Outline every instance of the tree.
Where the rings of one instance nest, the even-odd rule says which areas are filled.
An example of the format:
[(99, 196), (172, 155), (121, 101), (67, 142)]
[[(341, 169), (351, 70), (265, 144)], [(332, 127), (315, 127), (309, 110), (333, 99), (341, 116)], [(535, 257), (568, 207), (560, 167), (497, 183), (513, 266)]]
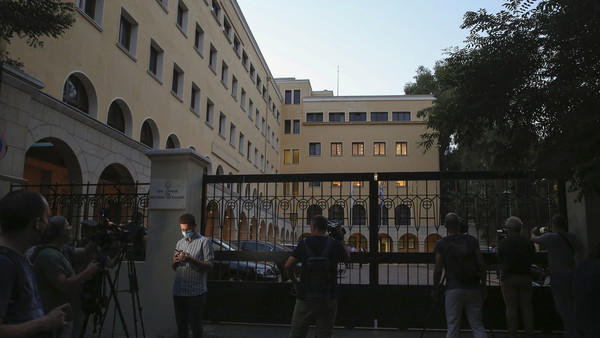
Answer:
[(56, 0), (0, 0), (0, 65), (5, 62), (16, 68), (20, 68), (23, 66), (22, 62), (10, 58), (8, 52), (1, 46), (5, 44), (10, 44), (12, 38), (17, 37), (21, 39), (26, 39), (27, 44), (32, 47), (43, 47), (43, 42), (40, 38), (43, 36), (56, 38), (63, 34), (73, 24), (75, 20), (73, 16), (74, 8), (73, 3)]
[(430, 70), (422, 65), (418, 67), (416, 76), (414, 76), (415, 82), (406, 83), (404, 89), (404, 93), (407, 95), (430, 95), (437, 91), (437, 85), (435, 77), (431, 70)]
[(448, 51), (448, 57), (439, 63), (434, 76), (437, 86), (434, 105), (420, 112), (419, 116), (425, 117), (432, 131), (422, 135), (424, 148), (431, 149), (437, 142), (446, 153), (453, 148), (474, 151), (486, 168), (498, 170), (534, 170), (541, 174), (572, 181), (575, 189), (581, 193), (589, 191), (600, 192), (600, 76), (600, 5), (594, 0), (552, 0), (532, 1), (512, 0), (504, 3), (505, 10), (493, 15), (484, 10), (465, 13), (462, 28), (471, 30), (465, 47)]

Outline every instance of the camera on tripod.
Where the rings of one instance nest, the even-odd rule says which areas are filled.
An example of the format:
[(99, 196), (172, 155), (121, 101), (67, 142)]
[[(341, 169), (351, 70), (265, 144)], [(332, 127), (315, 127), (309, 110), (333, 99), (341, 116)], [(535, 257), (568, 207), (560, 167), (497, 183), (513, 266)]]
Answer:
[(328, 236), (334, 238), (334, 239), (339, 241), (343, 241), (346, 233), (346, 231), (338, 221), (335, 221), (329, 220), (327, 230)]

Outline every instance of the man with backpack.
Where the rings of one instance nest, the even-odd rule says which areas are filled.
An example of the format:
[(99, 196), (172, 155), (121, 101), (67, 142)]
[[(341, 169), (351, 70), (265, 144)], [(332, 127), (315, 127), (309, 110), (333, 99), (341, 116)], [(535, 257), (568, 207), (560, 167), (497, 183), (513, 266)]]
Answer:
[(441, 284), (442, 270), (445, 270), (446, 277), (445, 308), (447, 324), (447, 337), (459, 337), (462, 312), (465, 310), (474, 338), (488, 337), (482, 321), (482, 303), (487, 295), (485, 287), (485, 264), (476, 238), (465, 233), (460, 233), (460, 224), (459, 217), (454, 213), (448, 213), (445, 218), (445, 226), (448, 232), (448, 236), (438, 240), (434, 249), (435, 259), (435, 268), (433, 277), (434, 289), (431, 294), (433, 301), (437, 300), (441, 292)]
[[(336, 240), (326, 235), (328, 224), (327, 219), (322, 216), (315, 216), (310, 224), (311, 236), (299, 242), (296, 248), (286, 262), (285, 269), (293, 284), (294, 290), (297, 294), (297, 299), (292, 318), (290, 337), (305, 337), (312, 322), (316, 320), (316, 331), (317, 337), (331, 337), (337, 311), (337, 300), (338, 296), (337, 281), (337, 266), (339, 262), (345, 261), (350, 257), (345, 242)], [(299, 262), (303, 263), (300, 282), (294, 274), (295, 266)]]

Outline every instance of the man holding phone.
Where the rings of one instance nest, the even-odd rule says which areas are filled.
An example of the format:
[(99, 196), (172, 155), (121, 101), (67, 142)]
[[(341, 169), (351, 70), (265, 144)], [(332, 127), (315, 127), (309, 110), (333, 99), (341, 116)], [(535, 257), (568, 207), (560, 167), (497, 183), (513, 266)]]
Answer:
[(213, 248), (210, 240), (196, 232), (196, 224), (195, 217), (190, 214), (184, 214), (179, 219), (180, 230), (183, 237), (177, 242), (171, 268), (175, 271), (175, 278), (173, 288), (173, 295), (178, 338), (187, 338), (189, 329), (191, 327), (194, 338), (203, 336), (202, 322), (207, 290), (206, 284), (207, 274), (212, 268), (214, 260)]

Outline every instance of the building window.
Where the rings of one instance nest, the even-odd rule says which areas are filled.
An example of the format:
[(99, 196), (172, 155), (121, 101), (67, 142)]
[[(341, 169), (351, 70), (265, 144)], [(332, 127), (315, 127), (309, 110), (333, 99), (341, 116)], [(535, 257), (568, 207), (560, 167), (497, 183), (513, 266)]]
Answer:
[(343, 112), (332, 112), (334, 113), (329, 113), (329, 122), (344, 122), (345, 120), (345, 113)]
[(320, 156), (321, 154), (321, 143), (317, 142), (312, 142), (310, 143), (309, 144), (309, 156)]
[(355, 156), (364, 156), (364, 142), (352, 142), (352, 155)]
[(68, 104), (78, 109), (87, 114), (89, 114), (89, 101), (87, 92), (84, 85), (79, 78), (71, 74), (65, 83), (63, 90), (63, 101)]
[(140, 137), (140, 142), (146, 145), (151, 148), (153, 148), (154, 144), (154, 140), (153, 133), (152, 129), (148, 121), (144, 121), (143, 125), (142, 125)]
[[(308, 181), (308, 186), (311, 187), (319, 187), (321, 186), (321, 182), (315, 181), (310, 181), (309, 183)], [(320, 211), (320, 206), (319, 209)]]
[(294, 102), (292, 103), (296, 104), (300, 104), (301, 92), (300, 90), (294, 90)]
[(386, 155), (386, 143), (384, 142), (374, 142), (373, 145), (374, 146), (373, 150), (373, 154), (376, 156), (382, 156)]
[(122, 8), (121, 13), (119, 32), (119, 39), (118, 41), (119, 45), (133, 56), (135, 57), (137, 48), (138, 23), (134, 20), (132, 16), (123, 9)]
[(192, 81), (192, 86), (190, 102), (190, 109), (199, 116), (200, 96), (201, 92), (198, 86), (193, 82)]
[(158, 45), (155, 41), (151, 39), (149, 60), (148, 71), (159, 80), (162, 80), (163, 67), (164, 55), (164, 50), (158, 46)]
[(258, 168), (258, 166), (259, 152), (257, 148), (254, 148), (254, 162), (253, 160), (254, 166)]
[(331, 145), (331, 156), (342, 156), (342, 143), (340, 142), (332, 142)]
[(350, 112), (349, 115), (349, 121), (366, 121), (366, 113), (364, 112)]
[(246, 92), (242, 87), (241, 92), (241, 99), (240, 106), (245, 112), (246, 106)]
[(216, 49), (211, 42), (210, 46), (209, 65), (209, 66), (216, 74), (217, 68), (216, 70), (218, 54)]
[(205, 33), (201, 27), (197, 24), (196, 25), (194, 41), (194, 47), (198, 53), (202, 56), (204, 56), (203, 50), (205, 35)]
[(240, 132), (239, 135), (239, 141), (238, 150), (240, 153), (240, 154), (244, 155), (244, 152), (245, 138), (244, 134)]
[(298, 119), (294, 119), (293, 122), (293, 134), (299, 134), (300, 132), (300, 120)]
[(247, 71), (248, 69), (248, 59), (249, 61), (247, 53), (244, 50), (242, 53), (242, 64)]
[(224, 19), (224, 22), (222, 28), (223, 32), (226, 37), (228, 41), (231, 41), (231, 34), (232, 28), (226, 16)]
[(238, 81), (237, 79), (233, 74), (232, 76), (232, 80), (231, 93), (233, 98), (237, 100), (238, 85)]
[(228, 70), (229, 68), (225, 61), (222, 61), (221, 77), (221, 81), (224, 86), (227, 87), (228, 87)]
[(285, 120), (284, 121), (284, 134), (291, 134), (291, 132), (292, 120), (287, 119)]
[(298, 149), (284, 149), (284, 164), (299, 164), (299, 156), (300, 150)]
[(290, 90), (285, 90), (285, 99), (284, 103), (287, 105), (291, 104), (292, 102), (292, 91)]
[(233, 44), (233, 48), (238, 56), (239, 58), (240, 54), (241, 48), (241, 43), (238, 37), (234, 33)]
[(266, 121), (264, 117), (262, 118), (261, 119), (261, 131), (262, 135), (265, 135), (265, 129)]
[(262, 84), (262, 80), (261, 80), (260, 76), (257, 75), (256, 87), (260, 94), (261, 93), (262, 95), (261, 88)]
[(411, 121), (411, 113), (409, 112), (392, 112), (392, 120), (395, 121)]
[(310, 113), (306, 113), (306, 122), (323, 122), (323, 113), (321, 112), (314, 112)]
[(173, 70), (172, 89), (172, 93), (176, 95), (178, 98), (182, 99), (183, 93), (184, 73), (182, 69), (176, 64), (174, 64)]
[(236, 138), (235, 140), (236, 132), (236, 126), (232, 123), (231, 122), (230, 127), (229, 142), (231, 146), (235, 147), (236, 145)]
[(226, 117), (224, 113), (222, 112), (220, 112), (219, 121), (219, 135), (224, 138), (226, 137)]
[(408, 181), (404, 180), (399, 180), (401, 181), (396, 181), (396, 186), (399, 187), (407, 187), (408, 185)]
[(125, 123), (124, 114), (121, 108), (117, 102), (113, 101), (110, 106), (108, 112), (107, 124), (112, 127), (121, 132), (121, 133), (125, 133)]
[(371, 112), (371, 121), (388, 121), (388, 113), (386, 112)]
[(262, 89), (262, 96), (265, 101), (267, 100), (267, 91), (265, 86), (263, 84)]
[(407, 142), (396, 142), (396, 155), (407, 155)]
[(209, 99), (207, 99), (206, 114), (206, 118), (205, 122), (211, 126), (212, 127), (213, 126), (214, 116), (214, 106), (213, 102)]
[(249, 103), (248, 115), (250, 120), (253, 120), (254, 104), (252, 100), (250, 98)]
[(252, 81), (255, 82), (255, 79), (256, 71), (253, 65), (251, 64), (250, 63), (250, 68), (249, 75)]
[(211, 11), (215, 19), (220, 23), (221, 13), (221, 8), (219, 4), (218, 5), (218, 0), (212, 0), (211, 3)]
[(259, 117), (260, 119), (260, 113), (258, 109), (256, 109), (255, 114), (255, 125), (258, 129), (259, 128), (260, 122)]
[(187, 35), (188, 10), (187, 6), (182, 2), (184, 1), (179, 0), (177, 10), (176, 21), (177, 27), (185, 34), (183, 35)]
[(251, 161), (251, 156), (252, 144), (249, 140), (247, 144), (247, 149), (246, 156), (248, 161)]
[(103, 16), (104, 0), (78, 0), (77, 6), (82, 12), (86, 14), (88, 18), (95, 22), (97, 25), (101, 26)]

